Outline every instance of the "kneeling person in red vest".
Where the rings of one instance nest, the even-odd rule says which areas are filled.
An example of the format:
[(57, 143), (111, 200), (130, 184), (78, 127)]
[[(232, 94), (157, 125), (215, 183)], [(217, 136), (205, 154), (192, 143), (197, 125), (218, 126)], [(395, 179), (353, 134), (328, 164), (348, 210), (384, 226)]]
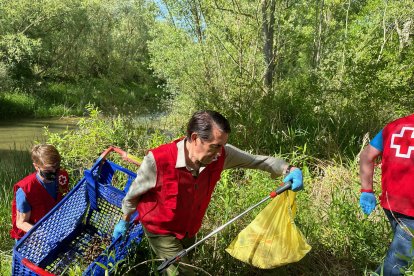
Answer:
[[(303, 185), (301, 170), (290, 165), (285, 161), (279, 158), (250, 154), (227, 143), (230, 130), (230, 125), (226, 118), (216, 111), (197, 111), (189, 121), (187, 127), (187, 136), (149, 151), (142, 163), (135, 179), (122, 202), (123, 218), (115, 227), (113, 237), (125, 236), (129, 223), (130, 216), (137, 209), (139, 213), (139, 219), (143, 226), (150, 244), (157, 256), (164, 259), (173, 257), (185, 248), (194, 244), (195, 236), (201, 227), (202, 221), (214, 190), (223, 170), (234, 168), (244, 168), (259, 169), (271, 173), (272, 177), (287, 174), (285, 182), (292, 181), (292, 189), (296, 191), (302, 189)], [(167, 270), (167, 275), (193, 275), (194, 273), (190, 267), (182, 265), (178, 267), (172, 265)], [(188, 264), (188, 257), (184, 256), (181, 261)]]
[(11, 238), (18, 240), (33, 227), (33, 225), (49, 212), (63, 197), (63, 195), (67, 193), (69, 181), (68, 173), (64, 170), (60, 169), (61, 156), (54, 146), (46, 144), (42, 144), (34, 146), (31, 152), (31, 156), (36, 172), (30, 174), (14, 185), (14, 195), (12, 203), (12, 228), (10, 232)]

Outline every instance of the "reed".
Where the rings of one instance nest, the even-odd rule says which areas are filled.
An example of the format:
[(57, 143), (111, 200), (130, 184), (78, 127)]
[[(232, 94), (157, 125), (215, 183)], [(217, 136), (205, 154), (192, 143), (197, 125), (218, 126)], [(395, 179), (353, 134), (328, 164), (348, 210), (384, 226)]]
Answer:
[(13, 196), (13, 185), (18, 181), (33, 171), (33, 168), (29, 153), (26, 149), (17, 149), (15, 145), (9, 150), (0, 150), (0, 183), (3, 183), (0, 187), (0, 275), (9, 275), (11, 270), (12, 248), (14, 244), (14, 240), (10, 238), (9, 233), (11, 226), (11, 204)]

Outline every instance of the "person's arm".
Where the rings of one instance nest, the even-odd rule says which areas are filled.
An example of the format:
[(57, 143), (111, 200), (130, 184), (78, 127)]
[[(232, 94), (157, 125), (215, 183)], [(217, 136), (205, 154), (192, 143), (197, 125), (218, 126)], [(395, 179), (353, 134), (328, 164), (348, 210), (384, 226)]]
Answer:
[(382, 130), (377, 133), (377, 135), (370, 141), (369, 145), (364, 148), (360, 155), (360, 171), (361, 189), (366, 190), (373, 190), (373, 184), (374, 164), (375, 160), (378, 156), (382, 154), (383, 148), (383, 138), (382, 134), (383, 130)]
[(272, 156), (254, 155), (249, 153), (241, 150), (229, 144), (228, 143), (225, 147), (226, 156), (224, 165), (224, 169), (239, 168), (259, 169), (270, 173), (272, 178), (285, 174), (287, 169), (289, 165), (286, 161), (280, 158), (270, 157)]
[(382, 129), (371, 141), (369, 145), (364, 148), (360, 155), (360, 177), (361, 183), (360, 206), (365, 215), (369, 215), (375, 209), (376, 205), (376, 197), (373, 190), (373, 186), (374, 164), (375, 160), (382, 152), (383, 148), (383, 144)]
[(152, 153), (150, 151), (145, 157), (137, 173), (137, 177), (135, 179), (132, 183), (127, 193), (122, 202), (123, 220), (128, 222), (132, 214), (136, 209), (140, 196), (156, 186), (156, 167), (155, 160)]
[(282, 181), (286, 183), (290, 181), (292, 182), (292, 191), (298, 191), (303, 189), (303, 180), (302, 171), (298, 168), (290, 165), (284, 160), (280, 158), (270, 157), (272, 156), (253, 155), (239, 149), (231, 145), (225, 145), (226, 156), (224, 169), (235, 168), (245, 168), (258, 169), (269, 172), (274, 180), (278, 176), (282, 175), (286, 175)]
[(364, 190), (373, 190), (373, 183), (374, 165), (376, 158), (381, 155), (382, 152), (370, 144), (365, 147), (360, 156), (360, 173), (361, 189)]
[(25, 192), (20, 187), (16, 192), (15, 196), (16, 204), (16, 227), (26, 232), (30, 230), (33, 226), (29, 221), (31, 216), (31, 206), (27, 200)]
[(125, 237), (129, 226), (129, 221), (132, 214), (136, 209), (140, 196), (156, 186), (156, 167), (155, 160), (152, 153), (150, 151), (144, 158), (138, 171), (137, 172), (137, 176), (132, 183), (127, 193), (122, 202), (122, 206), (123, 216), (115, 226), (112, 236), (115, 240), (121, 236)]
[(29, 222), (31, 215), (31, 211), (25, 212), (27, 213), (22, 213), (18, 211), (16, 211), (16, 227), (26, 232), (28, 232), (33, 226), (33, 225), (29, 223)]

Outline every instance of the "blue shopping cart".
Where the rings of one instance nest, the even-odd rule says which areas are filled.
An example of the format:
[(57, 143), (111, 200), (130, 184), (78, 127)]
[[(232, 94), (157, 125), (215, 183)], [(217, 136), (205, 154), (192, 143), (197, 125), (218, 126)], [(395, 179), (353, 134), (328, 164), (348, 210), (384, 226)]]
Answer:
[[(84, 172), (84, 176), (70, 192), (43, 218), (23, 237), (17, 242), (13, 249), (12, 275), (40, 275), (45, 276), (66, 274), (73, 263), (80, 263), (89, 257), (92, 247), (97, 238), (109, 240), (110, 245), (105, 248), (102, 247), (99, 254), (90, 264), (86, 264), (87, 268), (83, 271), (82, 275), (104, 275), (106, 271), (114, 270), (117, 264), (126, 258), (133, 245), (137, 245), (141, 242), (143, 235), (143, 230), (140, 223), (131, 223), (126, 239), (119, 238), (111, 243), (110, 239), (115, 225), (122, 216), (121, 202), (135, 177), (135, 173), (107, 159), (107, 155), (112, 152), (119, 153), (124, 160), (139, 165), (139, 160), (135, 157), (116, 147), (110, 147), (101, 154), (92, 167)], [(112, 185), (116, 181), (124, 184), (124, 190), (120, 190)], [(135, 213), (132, 217), (132, 221), (139, 215)]]

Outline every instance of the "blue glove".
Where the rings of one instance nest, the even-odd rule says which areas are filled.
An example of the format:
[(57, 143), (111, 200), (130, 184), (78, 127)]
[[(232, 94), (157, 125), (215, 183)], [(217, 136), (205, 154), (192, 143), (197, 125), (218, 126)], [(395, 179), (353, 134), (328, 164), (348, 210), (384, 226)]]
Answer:
[(115, 225), (113, 235), (113, 239), (117, 239), (120, 235), (121, 236), (125, 237), (126, 235), (127, 230), (129, 227), (129, 222), (126, 221), (122, 219)]
[(303, 180), (302, 171), (298, 168), (296, 168), (288, 174), (283, 180), (283, 182), (287, 182), (292, 181), (292, 190), (294, 191), (298, 191), (302, 189), (303, 189)]
[(360, 206), (363, 212), (367, 215), (368, 215), (375, 209), (376, 203), (376, 198), (373, 192), (362, 192), (360, 196)]

